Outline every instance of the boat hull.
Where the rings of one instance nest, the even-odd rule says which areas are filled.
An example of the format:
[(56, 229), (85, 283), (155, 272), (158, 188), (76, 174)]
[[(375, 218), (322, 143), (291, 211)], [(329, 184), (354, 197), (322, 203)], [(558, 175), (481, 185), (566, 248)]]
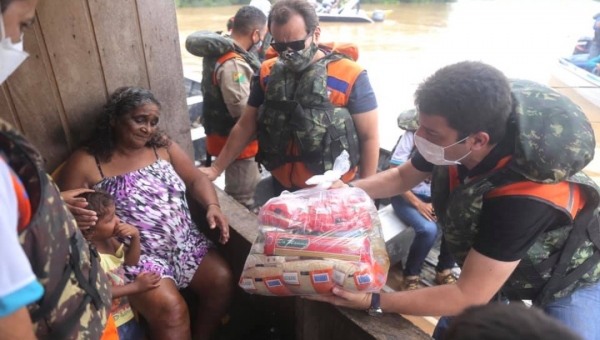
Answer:
[(320, 22), (334, 22), (357, 23), (373, 23), (372, 19), (366, 16), (360, 15), (352, 15), (332, 14), (319, 14), (318, 16)]
[(600, 108), (600, 77), (577, 66), (571, 62), (569, 58), (559, 58), (557, 67), (553, 73), (553, 75), (558, 79), (594, 105)]

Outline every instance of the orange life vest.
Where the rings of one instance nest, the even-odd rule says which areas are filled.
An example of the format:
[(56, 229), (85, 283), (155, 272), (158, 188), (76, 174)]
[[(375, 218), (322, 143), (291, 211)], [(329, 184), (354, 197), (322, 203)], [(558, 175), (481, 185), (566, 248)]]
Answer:
[[(557, 183), (547, 184), (528, 181), (517, 182), (500, 187), (492, 190), (483, 196), (486, 198), (491, 198), (503, 196), (525, 196), (534, 197), (569, 215), (574, 220), (579, 211), (585, 206), (586, 198), (579, 185), (565, 181)], [(456, 166), (449, 167), (450, 183), (450, 192), (460, 185), (457, 168)], [(497, 170), (506, 166), (513, 156), (507, 156), (500, 160), (493, 170)]]
[[(206, 139), (206, 147), (209, 154), (215, 156), (219, 156), (227, 140), (228, 136), (225, 136), (218, 133), (208, 133)], [(241, 55), (235, 52), (229, 52), (222, 55), (217, 61), (213, 73), (213, 86), (218, 88), (219, 86), (217, 76), (218, 69), (227, 61), (235, 58), (246, 61)], [(249, 144), (237, 158), (238, 159), (245, 159), (253, 157), (258, 153), (258, 142), (255, 140)], [(231, 119), (232, 123), (236, 122), (232, 119)]]
[[(358, 77), (363, 70), (357, 63), (347, 59), (341, 59), (327, 64), (327, 89), (330, 101), (334, 106), (341, 107), (347, 106), (350, 95), (355, 82)], [(316, 174), (312, 173), (303, 162), (290, 162), (284, 164), (276, 169), (270, 170), (271, 174), (284, 186), (288, 188), (294, 187), (307, 188), (305, 181)], [(335, 52), (349, 56), (355, 60), (358, 58), (358, 50), (356, 46), (352, 44), (339, 44), (332, 43), (328, 44), (320, 44), (319, 47), (329, 52)], [(260, 72), (260, 85), (264, 92), (267, 88), (267, 84), (273, 65), (277, 62), (277, 58), (271, 58), (263, 62)], [(342, 181), (347, 182), (351, 181), (355, 176), (358, 170), (357, 165), (341, 177)], [(299, 155), (298, 147), (291, 141), (287, 147), (287, 155)], [(272, 55), (267, 51), (268, 56)]]
[(107, 323), (104, 331), (100, 340), (119, 340), (118, 329), (114, 320), (113, 314), (109, 314), (107, 321)]

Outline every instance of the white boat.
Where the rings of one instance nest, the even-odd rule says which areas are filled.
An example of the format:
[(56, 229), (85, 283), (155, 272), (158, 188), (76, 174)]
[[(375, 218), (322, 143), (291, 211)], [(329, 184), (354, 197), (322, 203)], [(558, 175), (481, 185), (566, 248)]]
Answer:
[(317, 13), (320, 22), (337, 22), (360, 23), (374, 23), (373, 19), (364, 11), (359, 9), (359, 0), (351, 0), (340, 8), (333, 8), (329, 9), (325, 7), (318, 8)]
[(587, 64), (589, 48), (591, 43), (591, 38), (587, 37), (581, 37), (577, 43), (570, 57), (559, 58), (557, 65), (552, 75), (572, 89), (595, 106), (600, 107), (600, 76), (595, 72), (590, 72), (590, 68)]
[(372, 23), (374, 22), (367, 14), (362, 11), (357, 12), (359, 13), (349, 14), (345, 14), (323, 13), (318, 13), (319, 21), (322, 22), (335, 22), (358, 23)]
[(596, 106), (600, 108), (600, 77), (577, 66), (568, 58), (560, 58), (558, 61), (558, 66), (554, 74), (554, 76), (571, 88), (587, 100)]

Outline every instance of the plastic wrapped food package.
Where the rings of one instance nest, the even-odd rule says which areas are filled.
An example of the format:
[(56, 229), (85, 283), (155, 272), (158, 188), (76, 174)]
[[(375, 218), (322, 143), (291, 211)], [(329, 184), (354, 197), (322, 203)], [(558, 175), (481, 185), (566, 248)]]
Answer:
[(285, 192), (280, 196), (269, 200), (258, 213), (259, 233), (245, 264), (239, 285), (249, 293), (280, 296), (297, 295), (331, 294), (331, 289), (336, 285), (346, 290), (360, 292), (373, 292), (381, 290), (386, 282), (389, 260), (385, 247), (377, 211), (371, 200), (363, 190), (356, 188), (349, 188), (326, 190), (320, 189), (305, 189), (293, 193)]

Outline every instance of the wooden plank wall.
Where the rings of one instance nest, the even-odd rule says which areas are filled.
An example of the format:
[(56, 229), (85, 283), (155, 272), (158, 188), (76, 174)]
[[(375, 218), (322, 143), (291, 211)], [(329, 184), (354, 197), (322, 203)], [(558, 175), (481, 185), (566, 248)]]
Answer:
[(25, 32), (25, 49), (31, 55), (22, 65), (0, 88), (0, 118), (7, 120), (20, 130), (40, 151), (46, 160), (47, 170), (51, 171), (61, 164), (90, 132), (102, 106), (112, 91), (122, 86), (135, 85), (149, 88), (162, 103), (160, 126), (191, 155), (193, 151), (190, 134), (174, 0), (60, 0), (60, 6), (55, 0), (38, 2), (37, 21), (33, 27)]

